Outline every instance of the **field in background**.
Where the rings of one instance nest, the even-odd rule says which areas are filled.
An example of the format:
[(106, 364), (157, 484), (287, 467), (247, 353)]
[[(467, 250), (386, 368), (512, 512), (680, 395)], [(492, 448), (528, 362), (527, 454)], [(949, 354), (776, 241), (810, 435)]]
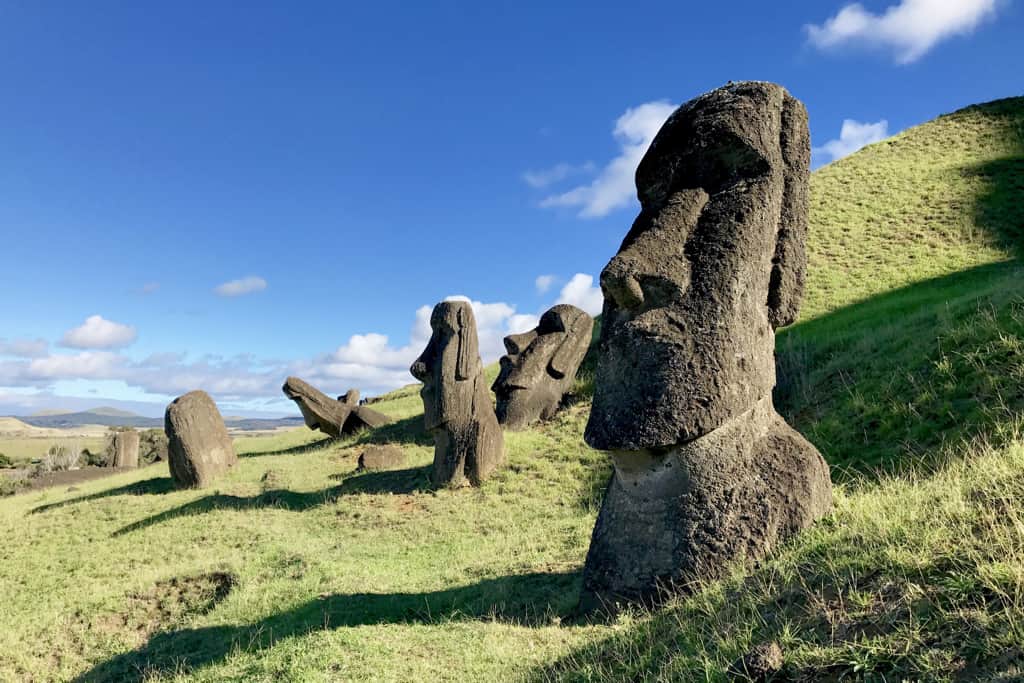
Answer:
[[(1024, 447), (1020, 430), (1024, 404), (1024, 302), (1016, 232), (1024, 222), (1024, 99), (967, 109), (869, 148), (814, 174), (808, 305), (803, 320), (778, 336), (778, 408), (827, 456), (837, 482), (835, 513), (761, 564), (651, 612), (631, 611), (609, 622), (572, 619), (588, 539), (610, 470), (607, 458), (581, 441), (589, 405), (583, 400), (540, 428), (505, 435), (509, 464), (479, 490), (434, 490), (427, 479), (433, 444), (422, 432), (417, 387), (407, 387), (372, 405), (398, 421), (372, 433), (332, 441), (304, 430), (236, 440), (242, 463), (209, 490), (175, 491), (162, 464), (69, 490), (51, 489), (0, 500), (0, 680), (304, 681), (509, 680), (728, 680), (730, 664), (756, 644), (778, 641), (790, 680), (1019, 680), (1024, 677)], [(405, 470), (359, 473), (355, 460), (367, 443), (397, 442), (410, 456)], [(578, 388), (589, 392), (586, 370)]]

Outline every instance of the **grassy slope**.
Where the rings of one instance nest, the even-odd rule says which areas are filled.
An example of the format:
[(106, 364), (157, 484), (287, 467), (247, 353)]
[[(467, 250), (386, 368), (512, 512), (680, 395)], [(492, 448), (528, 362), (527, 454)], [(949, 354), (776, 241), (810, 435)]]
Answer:
[[(957, 113), (867, 149), (814, 175), (810, 282), (804, 320), (780, 336), (780, 408), (836, 465), (837, 513), (763, 565), (650, 614), (625, 615), (612, 624), (562, 624), (572, 604), (608, 464), (603, 456), (582, 445), (585, 403), (535, 431), (507, 435), (509, 466), (479, 491), (430, 491), (425, 474), (432, 448), (418, 430), (419, 397), (409, 388), (374, 406), (399, 418), (398, 424), (361, 439), (401, 442), (410, 456), (410, 469), (392, 473), (354, 473), (360, 439), (318, 443), (308, 431), (239, 442), (243, 463), (212, 490), (175, 492), (159, 466), (82, 486), (79, 492), (50, 490), (0, 502), (0, 680), (244, 679), (249, 680), (723, 679), (727, 664), (757, 641), (780, 640), (791, 675), (800, 678), (879, 675), (938, 680), (1012, 670), (1022, 642), (1022, 520), (1015, 503), (1024, 491), (1024, 454), (1015, 437), (1021, 386), (1021, 272), (1011, 257), (1021, 223), (1024, 103), (1017, 99)], [(227, 595), (190, 576), (229, 574)], [(901, 470), (900, 478), (877, 480), (879, 467)], [(988, 440), (994, 447), (961, 444), (970, 437)], [(174, 576), (191, 590), (165, 588)]]

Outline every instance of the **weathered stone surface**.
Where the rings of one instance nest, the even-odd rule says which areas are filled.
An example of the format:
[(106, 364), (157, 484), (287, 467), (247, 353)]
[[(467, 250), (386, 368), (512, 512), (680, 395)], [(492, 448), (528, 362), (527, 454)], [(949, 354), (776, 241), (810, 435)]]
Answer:
[(360, 391), (354, 388), (349, 390), (343, 395), (338, 397), (338, 401), (350, 406), (356, 406), (361, 404), (360, 399)]
[(425, 428), (434, 434), (435, 448), (433, 477), (435, 484), (444, 486), (479, 485), (504, 461), (503, 435), (498, 423), (483, 373), (483, 365), (479, 356), (477, 332), (472, 307), (466, 301), (441, 302), (434, 308), (431, 318), (432, 336), (426, 348), (410, 369), (411, 374), (423, 383), (421, 394), (424, 405)]
[(310, 429), (319, 430), (333, 437), (351, 434), (363, 429), (371, 429), (392, 423), (392, 418), (366, 407), (359, 405), (359, 390), (351, 389), (344, 395), (334, 400), (299, 378), (289, 376), (282, 388), (285, 395), (297, 404), (303, 416), (305, 423)]
[(572, 387), (579, 367), (589, 347), (593, 330), (593, 318), (577, 307), (565, 303), (553, 307), (543, 314), (536, 328), (527, 333), (506, 336), (503, 342), (508, 353), (500, 361), (500, 373), (492, 387), (497, 397), (497, 415), (499, 423), (513, 430), (523, 429), (536, 421), (549, 419), (557, 412), (564, 396)]
[(303, 417), (306, 426), (313, 430), (318, 430), (333, 437), (341, 436), (345, 424), (352, 410), (352, 406), (340, 401), (332, 399), (311, 385), (297, 377), (288, 377), (283, 385), (282, 390), (286, 396), (297, 404)]
[(237, 463), (237, 459), (232, 442), (217, 406), (209, 395), (202, 391), (193, 391), (172, 401), (165, 412), (165, 432), (168, 438), (168, 459), (171, 476), (180, 487), (204, 487)]
[(354, 404), (345, 423), (342, 430), (342, 434), (349, 434), (354, 433), (363, 429), (372, 429), (392, 423), (394, 420), (390, 417), (364, 406)]
[(113, 447), (113, 460), (110, 466), (120, 468), (137, 468), (139, 463), (140, 440), (140, 436), (138, 432), (134, 430), (118, 431), (114, 434)]
[(403, 449), (392, 444), (368, 446), (358, 458), (358, 470), (390, 470), (405, 467), (407, 460), (407, 456)]
[(831, 495), (828, 469), (817, 450), (777, 416), (770, 399), (775, 380), (774, 328), (794, 321), (802, 294), (805, 263), (809, 137), (804, 106), (776, 84), (747, 82), (727, 85), (681, 106), (666, 122), (638, 167), (636, 178), (641, 210), (619, 251), (602, 272), (601, 285), (605, 297), (593, 406), (584, 438), (594, 448), (611, 451), (615, 468), (593, 535), (585, 567), (581, 607), (586, 609), (623, 600), (656, 601), (660, 588), (718, 577), (732, 561), (758, 558), (829, 510)]

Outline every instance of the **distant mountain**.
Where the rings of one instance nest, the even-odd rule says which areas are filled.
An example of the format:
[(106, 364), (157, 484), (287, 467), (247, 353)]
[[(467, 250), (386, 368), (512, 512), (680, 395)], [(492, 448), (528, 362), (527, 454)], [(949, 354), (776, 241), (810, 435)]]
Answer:
[[(29, 416), (17, 417), (24, 423), (35, 427), (59, 429), (75, 428), (85, 425), (120, 426), (142, 429), (163, 428), (164, 424), (163, 418), (144, 417), (130, 412), (111, 408), (98, 408), (94, 410), (53, 414), (51, 410)], [(225, 419), (226, 425), (231, 428), (245, 431), (270, 430), (282, 427), (297, 427), (303, 424), (301, 416), (275, 419), (231, 417)]]

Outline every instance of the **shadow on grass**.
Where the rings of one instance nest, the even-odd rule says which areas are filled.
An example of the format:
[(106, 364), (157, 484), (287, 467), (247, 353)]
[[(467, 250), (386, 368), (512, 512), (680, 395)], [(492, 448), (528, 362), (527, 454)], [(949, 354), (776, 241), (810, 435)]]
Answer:
[(80, 503), (123, 495), (160, 495), (176, 490), (173, 480), (168, 477), (153, 478), (93, 494), (82, 496), (67, 500), (39, 506), (31, 510), (29, 514), (36, 514)]
[(353, 445), (380, 444), (388, 443), (412, 445), (432, 446), (434, 442), (432, 435), (425, 431), (423, 415), (417, 414), (377, 428), (360, 432), (356, 437)]
[(244, 510), (274, 508), (299, 512), (331, 503), (346, 495), (391, 493), (404, 494), (430, 490), (429, 466), (411, 469), (382, 472), (357, 473), (347, 477), (337, 486), (310, 492), (297, 492), (286, 490), (270, 490), (254, 496), (237, 496), (226, 494), (212, 494), (133, 523), (114, 532), (113, 536), (117, 537), (183, 516), (203, 514), (220, 510)]
[(182, 673), (221, 662), (234, 651), (257, 651), (271, 647), (278, 641), (319, 631), (379, 624), (436, 624), (452, 621), (492, 620), (534, 627), (547, 625), (571, 610), (580, 582), (579, 573), (533, 573), (485, 580), (472, 585), (433, 592), (382, 594), (363, 593), (334, 595), (311, 601), (263, 620), (242, 626), (219, 626), (172, 631), (154, 635), (143, 647), (108, 660), (77, 678), (80, 683), (107, 681), (140, 681), (163, 675)]
[(338, 440), (329, 436), (319, 440), (276, 450), (270, 451), (259, 451), (242, 453), (238, 454), (240, 458), (246, 458), (287, 455), (293, 455), (304, 454), (324, 447)]

